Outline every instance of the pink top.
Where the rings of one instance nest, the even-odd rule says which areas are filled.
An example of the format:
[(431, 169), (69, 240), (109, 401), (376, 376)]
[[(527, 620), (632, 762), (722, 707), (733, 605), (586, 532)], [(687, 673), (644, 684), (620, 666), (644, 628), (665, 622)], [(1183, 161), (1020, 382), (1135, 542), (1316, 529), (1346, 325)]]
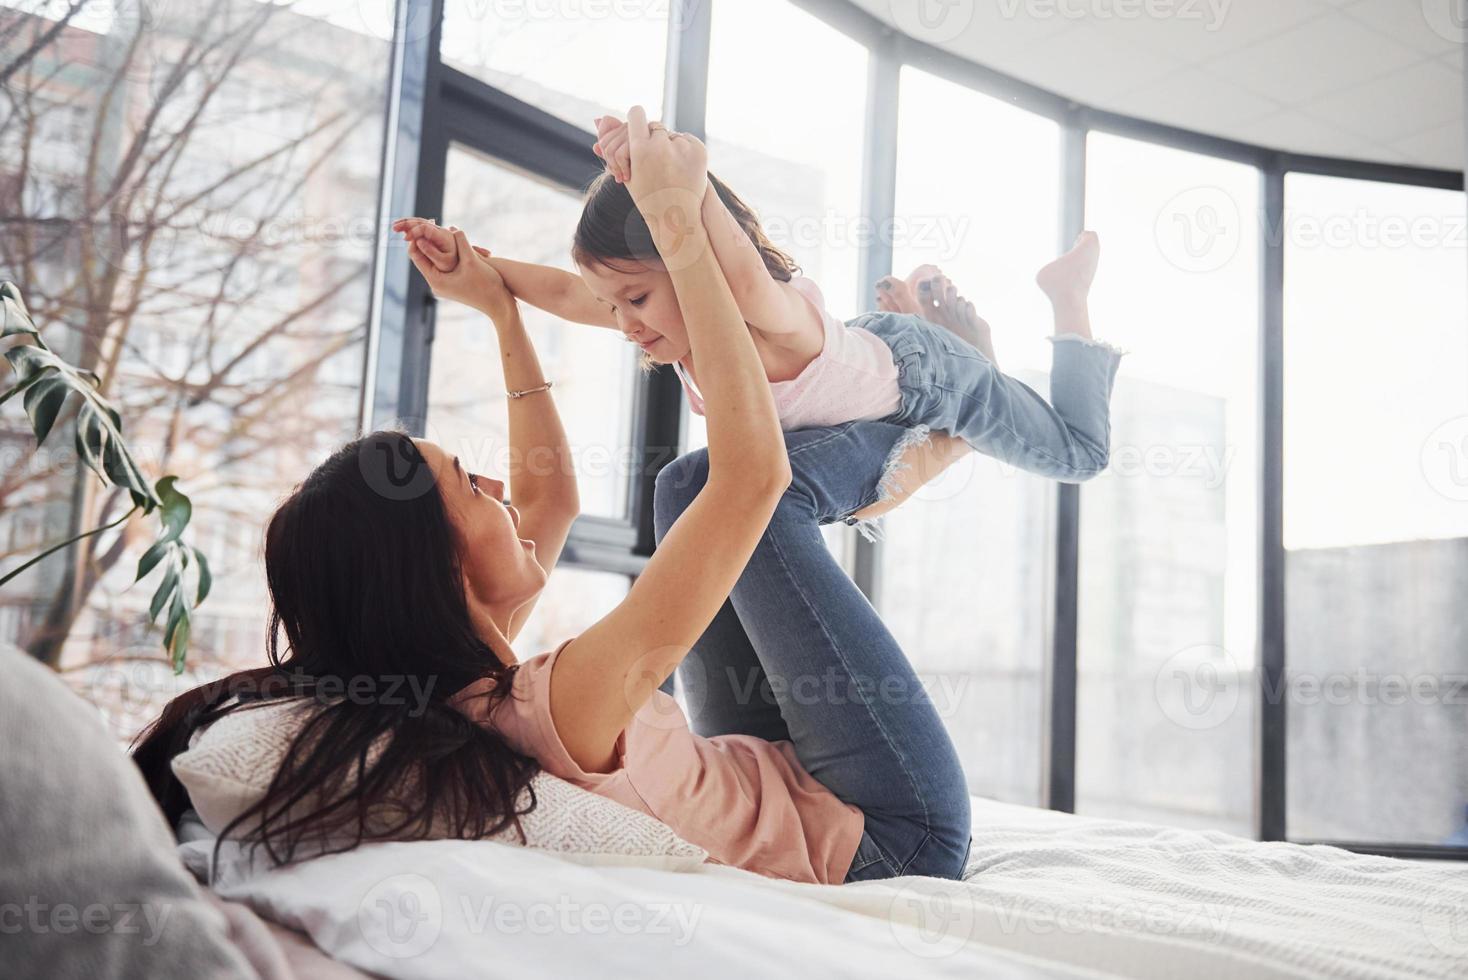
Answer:
[(492, 689), (494, 681), (488, 677), (464, 687), (452, 701), (469, 718), (500, 733), (517, 752), (535, 758), (546, 772), (659, 819), (683, 838), (706, 849), (714, 862), (794, 881), (835, 884), (843, 883), (865, 827), (861, 810), (840, 800), (800, 766), (790, 740), (772, 742), (752, 736), (732, 735), (705, 738), (692, 733), (677, 701), (657, 690), (616, 741), (617, 769), (606, 774), (586, 772), (570, 757), (553, 724), (548, 702), (553, 667), (565, 643), (556, 649), (521, 662), (514, 676), (511, 694), (487, 715), (475, 699)]
[[(869, 330), (847, 326), (826, 310), (820, 288), (809, 278), (797, 277), (789, 281), (820, 313), (825, 333), (824, 348), (794, 379), (770, 383), (782, 428), (789, 430), (812, 426), (835, 425), (849, 421), (881, 419), (899, 410), (901, 398), (891, 348)], [(675, 363), (675, 370), (683, 384), (693, 412), (704, 415), (704, 402), (683, 365)]]

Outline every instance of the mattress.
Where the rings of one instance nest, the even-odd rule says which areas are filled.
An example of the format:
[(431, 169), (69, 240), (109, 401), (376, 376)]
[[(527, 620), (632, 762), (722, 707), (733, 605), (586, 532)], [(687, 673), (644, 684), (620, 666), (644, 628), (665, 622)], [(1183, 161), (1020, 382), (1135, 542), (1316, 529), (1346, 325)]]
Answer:
[[(533, 970), (554, 975), (661, 975), (848, 977), (1123, 977), (1200, 980), (1237, 977), (1463, 978), (1468, 975), (1468, 875), (1459, 864), (1410, 862), (1355, 854), (1330, 847), (1255, 842), (1223, 834), (1074, 816), (975, 798), (973, 844), (964, 881), (911, 877), (833, 887), (789, 882), (711, 864), (684, 873), (641, 867), (588, 867), (548, 853), (489, 842), (442, 841), (376, 844), (282, 869), (264, 870), (241, 855), (227, 856), (212, 886), (225, 897), (246, 902), (262, 916), (306, 933), (329, 955), (360, 970), (389, 977), (521, 976)], [(182, 845), (184, 861), (199, 869), (209, 841)]]

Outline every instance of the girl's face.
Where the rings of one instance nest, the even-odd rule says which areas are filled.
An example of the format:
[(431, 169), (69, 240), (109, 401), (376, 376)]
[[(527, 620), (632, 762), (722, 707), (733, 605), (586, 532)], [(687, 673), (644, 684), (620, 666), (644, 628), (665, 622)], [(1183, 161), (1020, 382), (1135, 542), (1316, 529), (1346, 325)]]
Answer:
[(611, 307), (618, 329), (638, 346), (646, 357), (660, 364), (673, 363), (686, 357), (690, 351), (686, 328), (670, 276), (659, 264), (635, 266), (627, 262), (625, 271), (597, 263), (578, 266), (583, 280), (596, 298)]
[(505, 500), (506, 488), (504, 482), (473, 473), (461, 461), (425, 439), (414, 441), (430, 466), (450, 520), (461, 542), (461, 559), (467, 595), (488, 609), (504, 613), (513, 611), (540, 593), (548, 577), (534, 555), (535, 542), (519, 537), (520, 513)]

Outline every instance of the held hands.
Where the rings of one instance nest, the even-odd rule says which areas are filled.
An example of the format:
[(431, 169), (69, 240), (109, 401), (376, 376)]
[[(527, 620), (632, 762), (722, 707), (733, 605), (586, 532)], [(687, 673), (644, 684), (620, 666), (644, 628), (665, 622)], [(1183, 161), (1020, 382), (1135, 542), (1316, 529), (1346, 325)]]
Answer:
[(462, 231), (454, 227), (442, 228), (429, 219), (410, 217), (396, 220), (391, 228), (403, 235), (408, 247), (409, 258), (424, 277), (436, 297), (459, 302), (486, 313), (498, 324), (516, 313), (515, 300), (501, 277), (488, 260), (492, 256), (488, 250), (470, 244)]

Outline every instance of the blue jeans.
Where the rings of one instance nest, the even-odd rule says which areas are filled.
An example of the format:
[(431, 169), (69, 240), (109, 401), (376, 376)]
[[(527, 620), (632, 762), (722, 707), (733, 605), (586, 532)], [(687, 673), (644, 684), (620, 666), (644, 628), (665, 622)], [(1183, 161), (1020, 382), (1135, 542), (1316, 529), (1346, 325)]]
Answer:
[[(791, 742), (802, 766), (839, 798), (863, 811), (866, 825), (847, 882), (912, 874), (957, 878), (965, 865), (971, 831), (968, 790), (955, 748), (908, 659), (878, 615), (829, 552), (819, 529), (876, 501), (881, 480), (908, 430), (886, 422), (857, 422), (785, 433), (794, 478), (730, 597), (676, 673), (696, 732), (706, 736), (738, 733)], [(707, 452), (699, 449), (662, 469), (656, 480), (655, 527), (659, 541), (704, 485), (708, 474)]]
[(879, 336), (891, 349), (899, 371), (900, 411), (883, 421), (911, 427), (926, 426), (961, 438), (977, 451), (1042, 476), (1068, 482), (1085, 481), (1104, 470), (1109, 458), (1109, 401), (1121, 353), (1106, 345), (1072, 336), (1054, 337), (1050, 403), (1024, 383), (1002, 374), (987, 357), (949, 331), (912, 315), (872, 312), (849, 322)]

